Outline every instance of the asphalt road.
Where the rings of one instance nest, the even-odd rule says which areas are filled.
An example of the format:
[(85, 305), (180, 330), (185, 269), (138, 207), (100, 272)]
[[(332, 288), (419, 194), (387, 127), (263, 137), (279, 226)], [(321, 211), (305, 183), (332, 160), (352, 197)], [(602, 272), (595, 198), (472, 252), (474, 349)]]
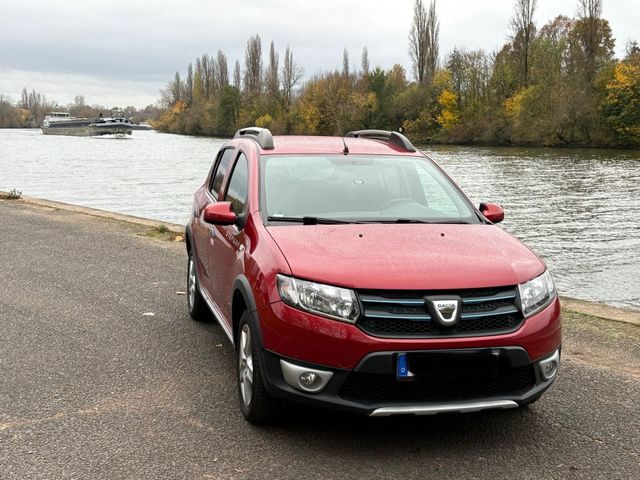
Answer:
[(562, 367), (557, 383), (539, 402), (524, 410), (417, 417), (369, 418), (290, 406), (279, 424), (265, 427), (247, 425), (238, 411), (233, 352), (219, 326), (198, 324), (189, 319), (184, 294), (186, 254), (182, 243), (160, 241), (139, 235), (145, 227), (59, 210), (30, 206), (13, 201), (0, 201), (0, 479), (319, 478), (640, 478), (640, 327), (567, 315)]

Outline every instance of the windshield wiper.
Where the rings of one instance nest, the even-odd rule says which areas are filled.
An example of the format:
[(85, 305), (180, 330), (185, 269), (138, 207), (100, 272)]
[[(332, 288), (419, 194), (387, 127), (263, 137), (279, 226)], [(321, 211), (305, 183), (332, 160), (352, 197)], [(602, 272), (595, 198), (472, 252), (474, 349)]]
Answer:
[(276, 221), (298, 223), (305, 225), (330, 224), (346, 224), (359, 223), (352, 221), (345, 220), (326, 218), (309, 216), (299, 217), (275, 216), (270, 216), (266, 219), (269, 221)]
[(370, 223), (378, 223), (401, 224), (468, 224), (469, 222), (461, 220), (452, 220), (432, 221), (416, 219), (406, 218), (398, 218), (396, 219), (372, 220), (371, 219)]

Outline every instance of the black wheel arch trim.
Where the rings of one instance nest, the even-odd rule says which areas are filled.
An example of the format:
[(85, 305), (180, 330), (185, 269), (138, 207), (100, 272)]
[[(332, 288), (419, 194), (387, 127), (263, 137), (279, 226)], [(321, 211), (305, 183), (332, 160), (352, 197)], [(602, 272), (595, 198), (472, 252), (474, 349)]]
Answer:
[[(242, 295), (246, 306), (246, 310), (250, 317), (251, 326), (257, 351), (260, 357), (261, 365), (266, 366), (266, 353), (263, 341), (258, 309), (256, 305), (255, 298), (249, 280), (243, 275), (239, 275), (234, 282), (232, 301), (238, 291)], [(268, 393), (273, 396), (277, 393), (272, 384), (269, 377), (267, 368), (261, 368), (261, 374), (263, 383)], [(232, 311), (234, 344), (238, 349), (238, 326), (235, 320), (239, 321), (243, 312), (234, 312), (232, 303)]]

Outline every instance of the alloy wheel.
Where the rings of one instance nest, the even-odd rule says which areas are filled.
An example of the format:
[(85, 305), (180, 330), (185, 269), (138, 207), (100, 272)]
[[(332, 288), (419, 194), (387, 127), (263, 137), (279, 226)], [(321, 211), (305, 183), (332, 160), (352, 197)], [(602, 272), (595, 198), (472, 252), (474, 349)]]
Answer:
[(251, 339), (251, 333), (248, 325), (246, 323), (242, 329), (240, 337), (239, 354), (239, 369), (238, 369), (240, 388), (242, 399), (245, 406), (251, 405), (253, 386), (253, 363)]
[(188, 296), (189, 310), (193, 309), (195, 303), (196, 293), (196, 274), (194, 261), (192, 255), (189, 258), (188, 271), (189, 269), (188, 276)]

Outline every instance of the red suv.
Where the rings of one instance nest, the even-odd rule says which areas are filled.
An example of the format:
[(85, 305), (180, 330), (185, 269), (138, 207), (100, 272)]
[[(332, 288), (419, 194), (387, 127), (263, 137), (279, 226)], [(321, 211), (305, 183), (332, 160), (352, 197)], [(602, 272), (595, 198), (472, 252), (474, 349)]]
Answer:
[(192, 216), (186, 229), (188, 257), (188, 308), (193, 319), (202, 320), (213, 314), (237, 351), (237, 374), (241, 411), (250, 422), (262, 422), (272, 417), (284, 399), (374, 415), (464, 412), (521, 406), (536, 401), (555, 379), (559, 364), (561, 341), (560, 307), (553, 282), (542, 260), (495, 224), (505, 216), (500, 206), (483, 202), (477, 210), (450, 178), (434, 163), (399, 133), (373, 130), (351, 132), (344, 137), (274, 136), (266, 129), (245, 128), (223, 144), (203, 186), (195, 194)]

